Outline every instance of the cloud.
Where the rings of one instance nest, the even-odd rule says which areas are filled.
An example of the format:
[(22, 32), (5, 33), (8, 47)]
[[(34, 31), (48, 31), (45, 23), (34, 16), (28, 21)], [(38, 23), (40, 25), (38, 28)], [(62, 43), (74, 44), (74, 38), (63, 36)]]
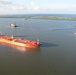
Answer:
[(35, 3), (31, 1), (31, 3), (30, 1), (31, 6), (36, 6), (33, 4)]
[(31, 9), (31, 10), (35, 11), (39, 10), (40, 7), (34, 4), (35, 3), (31, 1), (30, 3), (31, 7), (30, 5)]
[(21, 5), (13, 5), (11, 8), (14, 10), (25, 10), (27, 8), (25, 6), (20, 4)]
[(15, 7), (14, 8), (10, 7), (2, 7), (4, 6), (0, 7), (0, 14), (24, 14), (28, 11), (26, 9), (24, 10), (23, 8), (19, 8)]
[(0, 0), (0, 4), (6, 5), (11, 4), (13, 3), (9, 0)]
[[(75, 6), (71, 6), (59, 5), (51, 5), (53, 4), (49, 5), (39, 5), (35, 3), (32, 1), (28, 4), (30, 5), (26, 7), (25, 5), (21, 4), (11, 4), (13, 3), (9, 0), (0, 0), (0, 14), (36, 14), (34, 13), (39, 14), (39, 13), (43, 14), (47, 14), (45, 13), (50, 14), (60, 14), (61, 13), (62, 14), (67, 13), (65, 14), (70, 13), (76, 13), (76, 7)], [(4, 6), (7, 5), (10, 4), (9, 6)], [(3, 5), (2, 6), (2, 4), (3, 4)], [(9, 11), (10, 11), (10, 12), (9, 13)]]
[(25, 6), (21, 4), (16, 4), (14, 5), (7, 6), (1, 5), (0, 6), (0, 14), (25, 14), (27, 10)]
[[(39, 14), (37, 13), (47, 14), (45, 13), (50, 14), (61, 14), (59, 13), (64, 14), (69, 14), (67, 13), (72, 14), (70, 13), (75, 14), (76, 12), (76, 7), (69, 6), (65, 6), (55, 5), (57, 6), (54, 5), (42, 6), (43, 5), (39, 6), (35, 5), (32, 1), (31, 4), (30, 2), (31, 6), (30, 12), (32, 13), (36, 13)], [(36, 8), (37, 8), (37, 9), (36, 10)]]

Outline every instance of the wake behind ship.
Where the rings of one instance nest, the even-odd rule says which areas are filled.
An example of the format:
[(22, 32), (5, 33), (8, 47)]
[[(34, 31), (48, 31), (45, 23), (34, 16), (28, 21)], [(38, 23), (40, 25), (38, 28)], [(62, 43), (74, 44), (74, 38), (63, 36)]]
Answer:
[(36, 48), (40, 47), (41, 43), (38, 41), (26, 40), (27, 39), (16, 38), (12, 36), (10, 36), (0, 35), (0, 42), (3, 43), (12, 45), (24, 47), (29, 48)]

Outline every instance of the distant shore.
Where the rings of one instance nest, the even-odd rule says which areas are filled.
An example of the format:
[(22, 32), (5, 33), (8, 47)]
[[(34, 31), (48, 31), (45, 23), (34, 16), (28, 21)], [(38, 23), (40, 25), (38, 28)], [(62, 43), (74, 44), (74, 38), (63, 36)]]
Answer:
[(40, 17), (34, 17), (30, 19), (35, 19), (48, 20), (61, 20), (72, 21), (76, 21), (76, 18), (72, 18), (62, 17), (51, 17), (44, 16)]
[(43, 20), (61, 20), (72, 21), (76, 21), (76, 18), (72, 18), (64, 17), (51, 17), (45, 16), (33, 17), (25, 17), (13, 16), (0, 16), (0, 18), (18, 18), (26, 20), (30, 19), (34, 19), (38, 20), (36, 19)]

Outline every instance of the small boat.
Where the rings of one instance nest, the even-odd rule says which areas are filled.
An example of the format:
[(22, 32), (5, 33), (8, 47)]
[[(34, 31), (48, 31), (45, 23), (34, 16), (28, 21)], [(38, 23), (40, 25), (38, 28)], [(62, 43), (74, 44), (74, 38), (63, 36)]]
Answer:
[(12, 23), (11, 25), (10, 23), (10, 27), (17, 27), (17, 25)]
[(73, 34), (76, 35), (76, 33)]
[(11, 45), (19, 46), (29, 48), (36, 48), (40, 47), (41, 43), (38, 41), (26, 40), (27, 39), (16, 38), (12, 36), (10, 36), (0, 35), (0, 43), (3, 43)]

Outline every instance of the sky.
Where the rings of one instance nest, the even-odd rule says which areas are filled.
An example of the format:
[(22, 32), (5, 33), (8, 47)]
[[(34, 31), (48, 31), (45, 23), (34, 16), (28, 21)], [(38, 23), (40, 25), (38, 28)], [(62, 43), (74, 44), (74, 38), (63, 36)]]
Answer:
[(0, 14), (76, 14), (76, 0), (0, 0)]

